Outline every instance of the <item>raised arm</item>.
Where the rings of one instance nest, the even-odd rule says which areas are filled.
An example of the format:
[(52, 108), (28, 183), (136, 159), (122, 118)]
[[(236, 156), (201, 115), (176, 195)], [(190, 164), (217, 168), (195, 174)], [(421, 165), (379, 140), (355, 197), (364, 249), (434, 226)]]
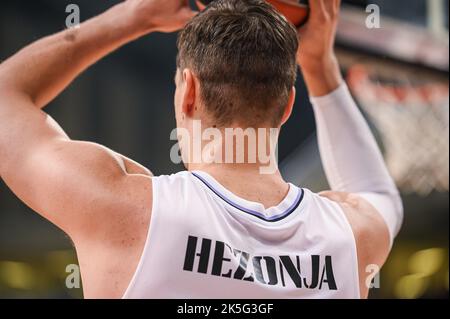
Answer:
[(128, 0), (112, 8), (106, 12), (84, 23), (78, 28), (66, 30), (33, 43), (0, 65), (0, 175), (17, 196), (35, 210), (73, 236), (105, 223), (105, 214), (112, 214), (116, 211), (127, 212), (150, 205), (148, 192), (150, 187), (149, 178), (150, 172), (138, 164), (97, 144), (73, 141), (67, 136), (57, 123), (41, 110), (75, 79), (80, 73), (106, 55), (123, 45), (153, 31), (171, 32), (181, 28), (193, 14), (185, 0)]
[(22, 50), (0, 66), (0, 176), (18, 197), (34, 210), (66, 232), (75, 244), (82, 272), (85, 298), (118, 298), (122, 296), (134, 272), (147, 236), (152, 204), (152, 183), (149, 171), (136, 163), (100, 145), (70, 140), (57, 123), (41, 110), (48, 103), (54, 98), (78, 75), (91, 65), (109, 53), (132, 40), (153, 31), (171, 32), (181, 28), (193, 14), (185, 0), (128, 0), (114, 7), (105, 13), (82, 24), (79, 28), (65, 31), (38, 41)]
[(403, 216), (403, 209), (398, 190), (389, 174), (380, 151), (368, 125), (357, 107), (344, 82), (334, 52), (334, 43), (338, 20), (340, 0), (315, 0), (310, 2), (311, 8), (310, 22), (300, 32), (300, 48), (298, 58), (311, 98), (315, 113), (320, 151), (324, 168), (332, 191), (322, 193), (323, 196), (339, 203), (346, 214), (354, 232), (357, 244), (362, 296), (367, 296), (368, 290), (366, 283), (366, 267), (373, 264), (380, 266), (384, 264), (395, 237), (399, 232)]

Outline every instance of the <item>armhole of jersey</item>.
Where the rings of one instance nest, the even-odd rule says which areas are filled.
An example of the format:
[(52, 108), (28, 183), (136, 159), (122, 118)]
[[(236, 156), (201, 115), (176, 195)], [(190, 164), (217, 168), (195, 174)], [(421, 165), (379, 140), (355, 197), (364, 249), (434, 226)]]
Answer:
[(152, 181), (152, 204), (150, 222), (146, 239), (142, 253), (136, 269), (134, 274), (128, 286), (128, 287), (123, 296), (122, 299), (131, 299), (130, 296), (135, 287), (137, 282), (137, 278), (142, 271), (144, 261), (149, 249), (150, 239), (152, 232), (153, 225), (156, 224), (155, 220), (157, 217), (156, 211), (158, 199), (157, 190), (158, 192), (157, 182), (157, 178), (153, 176)]
[(355, 274), (356, 280), (356, 290), (357, 290), (355, 294), (357, 297), (357, 299), (362, 299), (361, 293), (360, 280), (359, 267), (359, 263), (357, 245), (356, 238), (352, 227), (343, 208), (339, 203), (335, 202), (332, 203), (336, 205), (336, 206), (339, 213), (343, 219), (347, 229), (348, 234), (351, 236), (352, 240), (352, 252), (353, 262), (356, 268)]

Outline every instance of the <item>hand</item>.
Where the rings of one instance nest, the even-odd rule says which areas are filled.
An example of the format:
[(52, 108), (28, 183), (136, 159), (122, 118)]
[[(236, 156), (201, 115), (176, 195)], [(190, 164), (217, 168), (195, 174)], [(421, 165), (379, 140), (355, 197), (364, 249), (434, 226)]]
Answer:
[(342, 84), (343, 80), (335, 54), (334, 47), (338, 23), (340, 4), (341, 0), (310, 0), (310, 16), (306, 25), (299, 30), (299, 49), (297, 55), (297, 61), (301, 68), (305, 82), (309, 91), (309, 95), (315, 97), (327, 95), (336, 89)]
[(194, 17), (197, 13), (191, 9), (187, 0), (128, 0), (124, 3), (129, 6), (133, 13), (133, 18), (137, 24), (138, 24), (148, 32), (152, 31), (169, 33), (177, 31), (183, 28), (188, 21)]
[(306, 25), (299, 30), (299, 34), (300, 44), (298, 54), (298, 62), (303, 70), (314, 69), (335, 61), (334, 47), (337, 28), (338, 24), (340, 4), (341, 0), (310, 0), (310, 16)]

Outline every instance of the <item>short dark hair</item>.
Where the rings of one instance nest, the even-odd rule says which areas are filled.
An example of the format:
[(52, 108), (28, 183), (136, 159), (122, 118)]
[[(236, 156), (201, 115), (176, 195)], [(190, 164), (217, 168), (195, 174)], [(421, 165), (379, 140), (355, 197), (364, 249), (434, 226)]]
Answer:
[(296, 28), (290, 23), (269, 4), (262, 0), (215, 0), (206, 9), (191, 20), (179, 34), (177, 66), (182, 69), (190, 68), (199, 79), (201, 87), (201, 98), (206, 108), (214, 116), (218, 126), (225, 126), (236, 121), (246, 125), (255, 126), (262, 123), (268, 123), (279, 126), (292, 87), (294, 86), (297, 74), (296, 55), (298, 47), (298, 40)]

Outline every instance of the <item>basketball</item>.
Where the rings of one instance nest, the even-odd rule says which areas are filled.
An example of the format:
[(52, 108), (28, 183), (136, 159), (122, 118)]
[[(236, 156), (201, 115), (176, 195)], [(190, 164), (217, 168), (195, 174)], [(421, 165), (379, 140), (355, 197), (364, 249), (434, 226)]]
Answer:
[[(293, 24), (297, 27), (301, 27), (308, 19), (309, 13), (309, 9), (308, 0), (267, 0), (271, 4), (281, 13)], [(197, 0), (196, 3), (200, 10), (204, 10), (207, 5), (215, 0)]]

